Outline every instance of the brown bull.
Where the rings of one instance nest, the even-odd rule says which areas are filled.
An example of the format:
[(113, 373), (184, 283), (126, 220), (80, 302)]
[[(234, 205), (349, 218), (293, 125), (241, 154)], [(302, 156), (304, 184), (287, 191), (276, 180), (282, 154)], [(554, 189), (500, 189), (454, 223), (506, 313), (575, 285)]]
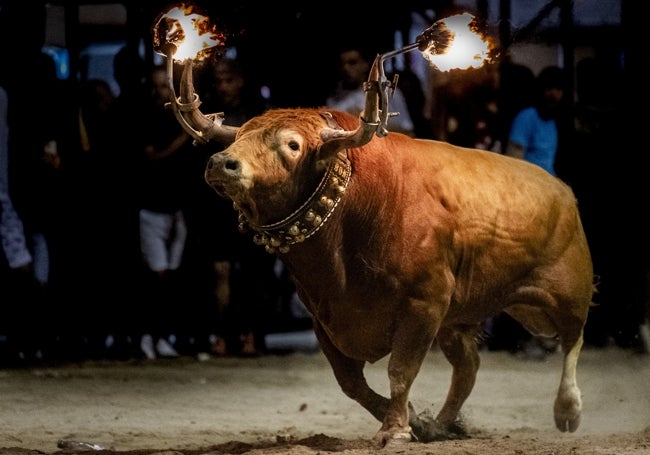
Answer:
[[(555, 425), (564, 432), (578, 429), (582, 400), (576, 380), (576, 368), (593, 291), (592, 264), (575, 197), (568, 186), (535, 165), (495, 153), (456, 147), (443, 142), (415, 139), (396, 133), (376, 138), (378, 93), (370, 88), (365, 114), (369, 122), (341, 112), (312, 109), (274, 109), (245, 123), (239, 130), (223, 130), (196, 111), (191, 114), (206, 124), (194, 122), (206, 137), (234, 141), (222, 152), (212, 155), (205, 174), (208, 183), (233, 201), (243, 223), (257, 232), (256, 241), (279, 255), (293, 275), (301, 298), (312, 314), (315, 332), (342, 390), (383, 423), (375, 438), (382, 442), (409, 440), (413, 433), (423, 441), (455, 436), (460, 431), (459, 412), (473, 388), (479, 364), (477, 340), (482, 320), (505, 310), (533, 333), (559, 337), (565, 359), (554, 409)], [(434, 420), (419, 418), (409, 404), (409, 390), (435, 339), (453, 368), (449, 395)], [(364, 365), (388, 356), (389, 398), (372, 391), (364, 377)], [(183, 97), (190, 100), (193, 92), (186, 87)]]

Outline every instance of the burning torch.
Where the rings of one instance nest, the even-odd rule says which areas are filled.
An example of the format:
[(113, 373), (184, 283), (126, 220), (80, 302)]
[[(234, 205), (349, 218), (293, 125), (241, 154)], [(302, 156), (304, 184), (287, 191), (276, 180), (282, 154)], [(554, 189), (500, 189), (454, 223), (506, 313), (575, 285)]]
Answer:
[(373, 65), (369, 79), (364, 88), (368, 89), (377, 82), (376, 78), (379, 78), (382, 93), (379, 123), (377, 131), (377, 136), (384, 136), (388, 134), (387, 124), (389, 117), (400, 114), (389, 112), (389, 99), (396, 89), (398, 78), (397, 73), (391, 82), (387, 80), (384, 69), (384, 63), (387, 59), (416, 50), (420, 51), (426, 60), (441, 70), (476, 68), (482, 66), (489, 58), (489, 54), (494, 44), (486, 37), (480, 34), (475, 17), (468, 13), (462, 13), (439, 20), (416, 37), (416, 42), (400, 49), (394, 50), (377, 56)]
[[(224, 142), (234, 139), (237, 128), (222, 125), (223, 113), (203, 115), (198, 108), (201, 102), (193, 87), (192, 76), (193, 60), (204, 60), (214, 48), (224, 45), (224, 37), (209, 22), (207, 17), (194, 12), (192, 7), (182, 5), (160, 15), (154, 26), (154, 50), (167, 57), (167, 75), (172, 97), (169, 104), (182, 127), (198, 142), (203, 143), (215, 138)], [(388, 82), (384, 69), (384, 62), (389, 58), (418, 49), (428, 61), (440, 70), (463, 69), (480, 66), (488, 60), (492, 44), (488, 39), (480, 34), (474, 17), (467, 12), (438, 20), (416, 38), (416, 42), (401, 49), (378, 55), (372, 65), (368, 79), (364, 86), (366, 97), (366, 108), (360, 117), (364, 125), (363, 134), (376, 134), (382, 137), (388, 134), (387, 119), (400, 113), (389, 113), (389, 100), (395, 90), (398, 77)], [(180, 87), (180, 97), (176, 96), (173, 74), (174, 59), (184, 64)]]
[[(167, 70), (168, 84), (172, 95), (169, 103), (177, 119), (183, 128), (199, 143), (205, 143), (216, 136), (223, 136), (225, 140), (233, 136), (236, 130), (221, 124), (223, 120), (223, 113), (203, 115), (198, 109), (201, 103), (193, 88), (193, 60), (202, 61), (217, 47), (223, 46), (225, 42), (223, 35), (216, 30), (215, 26), (210, 24), (207, 17), (194, 12), (193, 7), (181, 5), (159, 15), (153, 28), (154, 42), (154, 50), (158, 53), (167, 57)], [(177, 97), (174, 85), (173, 68), (175, 60), (183, 62), (182, 82), (180, 88), (180, 97)], [(213, 128), (216, 124), (220, 128)]]

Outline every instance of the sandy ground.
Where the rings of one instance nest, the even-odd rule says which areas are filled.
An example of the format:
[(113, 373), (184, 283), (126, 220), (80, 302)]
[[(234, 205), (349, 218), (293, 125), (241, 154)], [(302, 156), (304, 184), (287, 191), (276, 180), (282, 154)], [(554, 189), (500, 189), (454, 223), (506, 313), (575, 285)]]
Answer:
[[(470, 438), (462, 440), (422, 443), (416, 442), (380, 449), (371, 441), (380, 424), (340, 390), (323, 355), (317, 350), (249, 358), (210, 358), (203, 360), (186, 357), (177, 359), (134, 362), (91, 362), (62, 366), (0, 370), (0, 455), (34, 454), (111, 453), (183, 455), (252, 454), (258, 455), (275, 454), (308, 455), (339, 453), (349, 455), (390, 454), (431, 455), (435, 454), (518, 455), (650, 454), (650, 356), (612, 347), (602, 349), (584, 348), (577, 375), (583, 396), (582, 426), (574, 433), (566, 434), (554, 429), (552, 407), (561, 367), (561, 354), (553, 354), (544, 361), (524, 360), (506, 352), (482, 352), (482, 364), (475, 389), (463, 408)], [(418, 412), (427, 409), (436, 412), (447, 392), (450, 370), (440, 351), (432, 349), (412, 389), (411, 398)], [(367, 381), (381, 393), (387, 394), (386, 359), (366, 367)]]

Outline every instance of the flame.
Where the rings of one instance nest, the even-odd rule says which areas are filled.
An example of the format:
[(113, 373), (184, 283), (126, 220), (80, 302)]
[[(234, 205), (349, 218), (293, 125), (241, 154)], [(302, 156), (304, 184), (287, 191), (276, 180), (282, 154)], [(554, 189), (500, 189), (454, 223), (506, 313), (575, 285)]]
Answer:
[(444, 27), (449, 32), (449, 41), (444, 51), (440, 52), (440, 43), (431, 42), (422, 53), (427, 60), (442, 71), (448, 71), (452, 69), (464, 69), (481, 67), (485, 63), (490, 60), (489, 53), (494, 46), (490, 38), (483, 35), (478, 31), (474, 16), (468, 13), (463, 13), (439, 20), (436, 25)]
[(172, 58), (178, 62), (186, 59), (203, 60), (212, 48), (224, 45), (224, 36), (216, 30), (216, 26), (210, 24), (208, 17), (194, 12), (193, 7), (182, 4), (161, 15), (154, 28), (154, 32), (158, 42), (156, 48), (162, 48), (165, 43), (170, 43), (177, 47)]

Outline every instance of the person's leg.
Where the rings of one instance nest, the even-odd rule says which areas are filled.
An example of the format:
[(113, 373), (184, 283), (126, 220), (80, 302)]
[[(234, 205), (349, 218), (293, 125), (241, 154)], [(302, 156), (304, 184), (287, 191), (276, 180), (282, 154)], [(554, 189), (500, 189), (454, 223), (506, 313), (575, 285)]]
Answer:
[(181, 266), (184, 254), (187, 237), (187, 225), (182, 211), (179, 211), (170, 216), (170, 221), (172, 224), (168, 233), (168, 244), (169, 246), (167, 255), (168, 259), (167, 269), (172, 270), (177, 270)]
[(140, 303), (143, 316), (141, 329), (142, 335), (139, 346), (147, 358), (156, 359), (155, 343), (161, 333), (160, 320), (160, 315), (165, 313), (166, 309), (161, 307), (162, 285), (162, 277), (168, 268), (167, 241), (171, 224), (168, 215), (143, 209), (139, 211), (140, 227), (140, 246), (143, 262), (145, 266), (143, 280), (142, 297)]

